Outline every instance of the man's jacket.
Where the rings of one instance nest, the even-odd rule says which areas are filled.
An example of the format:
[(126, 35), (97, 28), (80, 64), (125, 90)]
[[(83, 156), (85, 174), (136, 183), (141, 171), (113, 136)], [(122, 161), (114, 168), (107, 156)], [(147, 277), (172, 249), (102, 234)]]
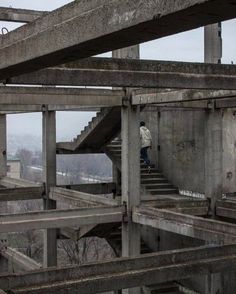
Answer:
[(141, 148), (147, 147), (150, 147), (152, 144), (152, 139), (150, 131), (144, 126), (143, 126), (141, 127), (140, 128), (140, 132)]

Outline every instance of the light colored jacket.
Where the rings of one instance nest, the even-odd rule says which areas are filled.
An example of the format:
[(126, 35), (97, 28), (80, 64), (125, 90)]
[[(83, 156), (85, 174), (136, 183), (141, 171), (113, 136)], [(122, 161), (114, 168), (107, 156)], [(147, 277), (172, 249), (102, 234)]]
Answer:
[(141, 148), (147, 147), (150, 147), (152, 144), (152, 137), (150, 132), (145, 126), (141, 126), (143, 127), (140, 127), (140, 132)]

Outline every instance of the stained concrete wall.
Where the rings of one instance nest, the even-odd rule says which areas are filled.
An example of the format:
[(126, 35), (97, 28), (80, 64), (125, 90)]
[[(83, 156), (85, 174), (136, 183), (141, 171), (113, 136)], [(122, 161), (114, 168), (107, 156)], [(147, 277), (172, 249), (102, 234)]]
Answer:
[(153, 138), (153, 147), (150, 153), (151, 159), (170, 181), (177, 187), (183, 190), (187, 190), (200, 193), (204, 193), (204, 134), (206, 113), (202, 110), (164, 110), (158, 111), (153, 109), (152, 111), (148, 110), (143, 111), (141, 119), (145, 120), (148, 128), (150, 128)]

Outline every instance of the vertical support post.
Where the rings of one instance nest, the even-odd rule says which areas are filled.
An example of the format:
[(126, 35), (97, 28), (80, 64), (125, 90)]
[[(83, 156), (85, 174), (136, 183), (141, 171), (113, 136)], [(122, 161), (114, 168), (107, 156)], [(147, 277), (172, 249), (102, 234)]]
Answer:
[(204, 62), (207, 63), (221, 63), (222, 53), (222, 32), (221, 23), (217, 23), (215, 24), (206, 26), (204, 29), (204, 48), (205, 46), (204, 53)]
[[(122, 256), (136, 256), (140, 254), (140, 227), (132, 222), (132, 208), (140, 204), (140, 144), (139, 123), (140, 109), (138, 105), (138, 107), (134, 107), (130, 105), (130, 98), (128, 104), (122, 107), (122, 202), (126, 204), (127, 208), (127, 220), (122, 222)], [(134, 289), (124, 290), (124, 292), (139, 294), (139, 288), (132, 288)]]
[[(136, 45), (114, 51), (112, 52), (112, 56), (113, 58), (132, 59), (139, 59), (140, 57), (140, 47), (139, 45)], [(117, 167), (113, 164), (113, 182), (117, 183), (116, 184), (117, 190), (117, 195), (121, 194), (120, 193), (121, 185), (121, 173)], [(115, 89), (121, 89), (119, 88), (112, 88)]]
[[(223, 165), (223, 119), (221, 110), (211, 109), (206, 114), (205, 139), (205, 194), (211, 201), (211, 214), (213, 218), (215, 218), (216, 202), (222, 195), (222, 189), (223, 183), (222, 179)], [(206, 26), (204, 32), (204, 39), (205, 43), (204, 54), (204, 60), (208, 63), (221, 63), (222, 53), (221, 22), (213, 25)], [(210, 274), (206, 276), (205, 289), (205, 294), (212, 294), (223, 293), (222, 273), (218, 273), (216, 274)]]
[(7, 133), (6, 124), (6, 116), (5, 114), (1, 114), (0, 117), (0, 177), (5, 177), (7, 174), (7, 136), (6, 131)]
[[(7, 175), (7, 130), (6, 115), (2, 114), (0, 116), (0, 177), (6, 177)], [(5, 249), (7, 245), (7, 233), (5, 234), (0, 234), (0, 251), (5, 250)], [(0, 257), (0, 267), (6, 271), (7, 271), (8, 267), (8, 261), (7, 261), (2, 257)], [(4, 202), (0, 203), (0, 214), (5, 213), (7, 213), (7, 202)]]
[[(55, 111), (51, 111), (45, 110), (43, 113), (43, 180), (45, 184), (45, 191), (44, 208), (45, 210), (56, 209), (56, 202), (49, 199), (49, 193), (51, 187), (56, 185), (56, 115)], [(49, 267), (57, 265), (57, 229), (48, 229), (44, 231), (44, 267)]]

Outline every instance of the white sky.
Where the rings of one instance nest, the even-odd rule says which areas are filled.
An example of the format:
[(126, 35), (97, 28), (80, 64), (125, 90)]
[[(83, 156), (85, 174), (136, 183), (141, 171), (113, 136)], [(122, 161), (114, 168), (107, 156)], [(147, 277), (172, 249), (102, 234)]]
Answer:
[[(203, 40), (203, 28), (152, 41), (141, 45), (141, 59), (151, 59), (183, 61), (203, 62), (204, 45)], [(85, 113), (65, 112), (57, 114), (57, 127), (58, 139), (71, 139), (78, 134), (85, 125), (91, 119), (92, 113)], [(41, 114), (26, 114), (22, 115), (8, 115), (8, 133), (20, 133), (34, 134), (35, 132), (39, 135), (41, 135)], [(223, 30), (223, 57), (222, 62), (227, 63), (236, 62), (236, 38), (232, 36), (236, 36), (236, 19), (230, 21), (224, 22), (222, 26)], [(55, 0), (51, 1), (47, 0), (34, 1), (30, 0), (0, 0), (0, 6), (19, 8), (25, 8), (39, 10), (52, 10), (73, 1), (67, 0)], [(10, 30), (16, 27), (18, 25), (12, 23), (0, 22), (0, 31), (2, 27), (6, 27)]]

